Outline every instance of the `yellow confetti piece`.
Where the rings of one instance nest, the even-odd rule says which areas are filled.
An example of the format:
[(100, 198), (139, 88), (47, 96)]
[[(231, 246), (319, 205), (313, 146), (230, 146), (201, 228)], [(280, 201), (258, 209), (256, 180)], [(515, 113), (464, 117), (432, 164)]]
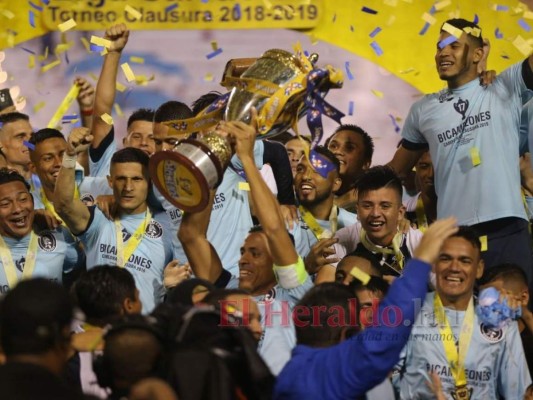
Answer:
[(98, 81), (98, 76), (95, 74), (91, 72), (90, 74), (89, 72), (89, 77), (91, 77), (94, 81)]
[(16, 15), (12, 12), (6, 9), (5, 9), (1, 11), (2, 15), (8, 19), (13, 19), (15, 16)]
[(475, 37), (480, 37), (481, 33), (481, 30), (478, 28), (474, 28), (466, 27), (463, 29), (465, 33), (470, 34)]
[(480, 237), (479, 238), (481, 245), (481, 252), (484, 252), (488, 250), (488, 239), (486, 235)]
[(107, 54), (108, 52), (107, 48), (104, 48), (100, 53), (101, 56), (103, 56)]
[(436, 18), (427, 12), (423, 14), (422, 17), (423, 20), (431, 25), (434, 25), (436, 21)]
[(43, 108), (46, 104), (44, 101), (42, 101), (38, 103), (33, 107), (33, 112), (36, 113)]
[(58, 25), (58, 27), (61, 32), (65, 32), (75, 27), (77, 24), (74, 19), (70, 19)]
[(125, 7), (125, 11), (135, 19), (137, 20), (142, 18), (142, 13), (137, 10), (129, 5), (126, 5)]
[(387, 21), (386, 24), (386, 26), (390, 26), (396, 21), (396, 17), (395, 15), (391, 15)]
[(126, 86), (120, 83), (121, 82), (116, 82), (116, 90), (120, 92), (124, 92), (126, 90)]
[(371, 276), (367, 273), (363, 271), (359, 268), (355, 267), (350, 271), (350, 275), (359, 280), (363, 285), (367, 285), (369, 282), (371, 278)]
[(113, 125), (113, 118), (107, 113), (105, 113), (100, 116), (100, 117), (105, 123), (109, 125)]
[(121, 68), (128, 82), (136, 81), (135, 80), (135, 76), (128, 63), (123, 63), (122, 65), (121, 63)]
[(91, 53), (90, 48), (90, 44), (88, 40), (82, 36), (81, 41), (84, 47), (88, 53)]
[(119, 104), (117, 103), (115, 103), (114, 106), (115, 113), (120, 117), (123, 117), (124, 115)]
[(44, 73), (48, 72), (51, 69), (59, 65), (60, 65), (61, 61), (59, 59), (41, 67), (41, 72)]
[(411, 4), (413, 3), (413, 0), (402, 0), (406, 3)]
[(130, 56), (129, 60), (131, 61), (129, 62), (140, 64), (144, 64), (145, 61), (144, 58), (135, 56)]
[(439, 11), (452, 4), (451, 0), (442, 0), (434, 4), (435, 9), (438, 11)]
[(57, 45), (55, 50), (55, 54), (59, 54), (63, 53), (67, 51), (73, 46), (73, 42), (68, 42), (70, 43), (61, 43)]
[(94, 36), (91, 36), (90, 43), (107, 48), (111, 47), (112, 43), (110, 40), (106, 39), (96, 36), (92, 35)]
[(217, 41), (211, 41), (211, 46), (213, 51), (215, 51), (219, 48), (218, 47)]
[(75, 100), (79, 93), (80, 87), (74, 83), (70, 88), (69, 91), (62, 101), (49, 122), (47, 126), (49, 128), (55, 128), (59, 125), (62, 118), (66, 113), (72, 104)]
[(459, 18), (461, 14), (459, 9), (455, 9), (457, 10), (451, 12), (448, 14), (450, 19)]
[(415, 68), (411, 67), (409, 68), (408, 69), (399, 71), (400, 74), (407, 74), (415, 71)]
[(384, 0), (384, 4), (392, 7), (396, 7), (398, 3), (398, 0)]
[(442, 30), (457, 38), (460, 38), (462, 35), (463, 31), (460, 29), (455, 27), (448, 23), (445, 23), (442, 28)]
[(314, 33), (312, 33), (308, 35), (311, 43), (312, 45), (316, 45), (318, 42), (318, 40)]
[(33, 55), (29, 55), (28, 69), (29, 68), (31, 69), (35, 67), (35, 56)]
[(39, 55), (38, 57), (39, 61), (43, 61), (47, 59), (49, 54), (49, 50), (48, 45), (45, 49), (45, 51), (43, 55)]
[(272, 7), (272, 3), (271, 2), (267, 0), (263, 0), (263, 4), (264, 3), (266, 8), (269, 9), (273, 8)]
[(479, 151), (478, 148), (474, 147), (470, 149), (470, 153), (472, 164), (474, 167), (482, 163), (481, 162)]
[(531, 46), (527, 43), (522, 36), (518, 35), (512, 43), (524, 56), (529, 56), (533, 50)]
[(533, 19), (533, 12), (529, 11), (525, 11), (523, 15), (523, 18), (528, 19)]
[(371, 90), (373, 94), (377, 97), (381, 99), (384, 95), (383, 92), (376, 90)]
[(244, 191), (250, 191), (250, 186), (248, 182), (244, 182), (240, 181), (238, 185), (238, 189)]
[(204, 76), (204, 81), (209, 82), (213, 81), (213, 75), (214, 74), (208, 73)]
[(152, 76), (148, 77), (144, 75), (137, 75), (139, 76), (135, 76), (135, 80), (136, 84), (141, 85), (145, 85), (149, 82), (155, 79), (155, 75), (150, 75)]

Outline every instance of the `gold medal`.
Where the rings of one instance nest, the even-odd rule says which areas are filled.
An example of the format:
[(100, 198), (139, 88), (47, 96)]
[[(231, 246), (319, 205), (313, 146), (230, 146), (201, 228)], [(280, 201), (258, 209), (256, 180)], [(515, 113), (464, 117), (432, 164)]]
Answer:
[(462, 386), (456, 386), (455, 390), (451, 392), (451, 394), (454, 400), (470, 400), (472, 395), (473, 389), (469, 388), (465, 385), (460, 385)]

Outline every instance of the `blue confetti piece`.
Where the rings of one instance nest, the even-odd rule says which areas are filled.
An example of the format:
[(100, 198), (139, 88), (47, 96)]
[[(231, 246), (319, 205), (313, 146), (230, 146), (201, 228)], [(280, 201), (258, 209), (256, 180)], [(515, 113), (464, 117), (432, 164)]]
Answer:
[(202, 4), (203, 2), (204, 4), (208, 2), (208, 0), (201, 0)]
[(35, 28), (35, 15), (33, 11), (31, 10), (29, 10), (29, 22), (32, 27)]
[(530, 32), (531, 30), (531, 26), (523, 19), (519, 19), (518, 22), (521, 27), (527, 32)]
[(79, 119), (73, 124), (72, 125), (73, 128), (77, 127), (81, 127), (82, 126), (81, 121), (81, 119)]
[(74, 120), (78, 118), (79, 117), (75, 114), (70, 114), (72, 115), (64, 115), (62, 119), (63, 122), (66, 122)]
[(41, 12), (42, 10), (43, 12), (43, 8), (39, 6), (36, 5), (30, 1), (29, 4), (30, 6), (36, 10)]
[(508, 11), (509, 9), (509, 7), (504, 5), (497, 5), (496, 10), (497, 11)]
[(349, 101), (348, 110), (348, 114), (349, 116), (353, 116), (354, 112), (354, 103), (353, 101)]
[(438, 45), (439, 48), (442, 49), (448, 45), (458, 40), (457, 39), (455, 36), (448, 36), (448, 37), (439, 42)]
[(104, 46), (100, 46), (95, 44), (90, 44), (90, 51), (93, 52), (100, 52), (104, 50)]
[(370, 45), (374, 50), (374, 51), (378, 57), (384, 54), (383, 50), (381, 48), (377, 42), (374, 41), (370, 43)]
[(306, 50), (304, 50), (304, 55), (307, 57), (309, 57), (310, 53)]
[(436, 10), (435, 6), (432, 6), (430, 10), (429, 9), (429, 14), (434, 15), (437, 10)]
[(477, 14), (475, 14), (474, 17), (473, 22), (474, 24), (478, 24), (479, 22), (479, 18)]
[(167, 13), (177, 8), (178, 6), (178, 4), (176, 3), (170, 5), (165, 8), (165, 12)]
[(368, 35), (372, 38), (374, 38), (377, 34), (381, 32), (382, 29), (379, 27), (377, 27)]
[(499, 28), (496, 28), (495, 33), (495, 37), (498, 39), (502, 39), (503, 37), (503, 33), (500, 32)]
[(23, 145), (27, 147), (29, 149), (33, 151), (35, 150), (35, 145), (27, 141), (23, 141)]
[(240, 20), (241, 16), (241, 9), (240, 4), (236, 4), (233, 8), (233, 18), (236, 20)]
[(1, 123), (0, 121), (0, 129), (2, 129), (3, 125), (2, 121)]
[(425, 24), (419, 33), (419, 35), (424, 35), (427, 31), (431, 25), (430, 24), (426, 22)]
[(361, 11), (367, 13), (375, 15), (379, 12), (377, 11), (372, 9), (364, 6), (365, 7), (362, 7)]
[(65, 60), (68, 65), (70, 63), (68, 55), (68, 52), (65, 52)]
[(354, 78), (354, 77), (350, 70), (350, 65), (349, 61), (346, 61), (345, 64), (345, 68), (347, 76), (349, 80), (353, 80)]
[(31, 54), (35, 55), (36, 53), (33, 51), (24, 47), (21, 47), (21, 49)]
[(391, 114), (388, 114), (394, 127), (395, 132), (398, 133), (399, 133), (401, 129), (397, 122), (396, 121), (395, 117)]
[(206, 55), (206, 57), (208, 60), (213, 58), (222, 53), (222, 48), (218, 48), (218, 49)]
[(50, 4), (50, 0), (42, 0), (42, 1), (45, 5), (49, 5)]

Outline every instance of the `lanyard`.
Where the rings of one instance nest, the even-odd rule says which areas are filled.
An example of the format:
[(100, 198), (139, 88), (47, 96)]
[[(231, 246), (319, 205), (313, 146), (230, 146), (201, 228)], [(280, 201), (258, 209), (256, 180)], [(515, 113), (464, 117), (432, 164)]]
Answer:
[(459, 338), (458, 348), (455, 345), (455, 339), (448, 320), (446, 316), (442, 302), (439, 296), (435, 292), (434, 303), (435, 318), (438, 324), (447, 360), (451, 370), (456, 386), (463, 386), (467, 384), (465, 369), (465, 361), (467, 353), (471, 340), (473, 332), (474, 314), (474, 307), (473, 298), (471, 298), (465, 314)]
[(385, 247), (381, 247), (376, 245), (369, 240), (367, 236), (366, 231), (362, 228), (360, 232), (360, 241), (365, 248), (374, 253), (379, 253), (383, 254), (394, 255), (398, 266), (400, 271), (403, 270), (404, 264), (404, 256), (400, 249), (403, 239), (403, 235), (399, 231), (394, 237), (392, 243), (392, 249)]
[[(9, 287), (12, 289), (18, 283), (17, 271), (9, 248), (6, 244), (2, 236), (0, 236), (0, 257), (4, 266), (4, 270)], [(29, 245), (26, 254), (24, 267), (21, 279), (27, 279), (31, 277), (34, 270), (37, 251), (38, 237), (33, 231), (31, 231)]]
[(117, 256), (117, 266), (124, 268), (125, 264), (143, 239), (146, 228), (152, 217), (149, 209), (147, 208), (144, 220), (137, 228), (133, 234), (128, 241), (125, 249), (122, 234), (122, 226), (119, 218), (115, 219), (116, 240)]
[(428, 221), (425, 213), (423, 201), (421, 196), (419, 196), (417, 200), (416, 210), (416, 214), (418, 229), (423, 232), (425, 232), (428, 226)]
[[(46, 210), (52, 213), (56, 219), (60, 220), (62, 225), (66, 227), (66, 225), (62, 218), (60, 218), (56, 212), (54, 207), (53, 205), (48, 199), (43, 189), (41, 187), (40, 192), (40, 196), (44, 206)], [(75, 200), (80, 198), (79, 190), (77, 185), (75, 185), (75, 191), (74, 196)]]
[(311, 230), (317, 239), (330, 238), (336, 233), (338, 225), (338, 209), (336, 205), (333, 205), (330, 214), (329, 219), (330, 227), (330, 231), (323, 229), (319, 224), (313, 215), (304, 207), (300, 204), (299, 209), (300, 213), (304, 221)]

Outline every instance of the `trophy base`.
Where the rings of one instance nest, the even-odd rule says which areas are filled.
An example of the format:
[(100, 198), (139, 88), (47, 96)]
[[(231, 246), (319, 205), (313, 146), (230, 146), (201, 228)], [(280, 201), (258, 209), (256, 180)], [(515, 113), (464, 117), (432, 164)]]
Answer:
[(173, 150), (157, 152), (150, 157), (149, 171), (155, 185), (163, 196), (176, 207), (186, 212), (198, 212), (206, 208), (209, 201), (209, 190), (219, 185), (222, 179), (224, 170), (217, 156), (203, 143), (194, 139), (186, 139), (179, 142)]

